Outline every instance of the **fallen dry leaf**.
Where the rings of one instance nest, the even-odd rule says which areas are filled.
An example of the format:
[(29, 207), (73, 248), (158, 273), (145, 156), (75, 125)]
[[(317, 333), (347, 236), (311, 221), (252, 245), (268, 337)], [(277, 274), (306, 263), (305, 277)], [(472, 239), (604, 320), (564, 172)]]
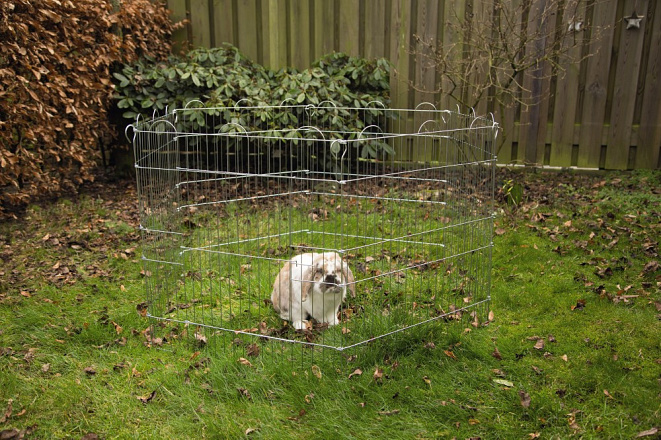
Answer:
[(16, 429), (16, 428), (4, 430), (0, 430), (0, 440), (21, 440), (29, 437), (35, 430), (37, 425), (32, 426), (28, 427), (21, 430)]
[(582, 428), (577, 424), (575, 415), (576, 417), (577, 412), (573, 412), (566, 415), (568, 415), (568, 423), (570, 427), (571, 428), (576, 431), (578, 431)]
[(571, 310), (581, 310), (585, 308), (586, 304), (586, 300), (582, 299), (578, 299), (576, 304), (571, 306)]
[(500, 379), (493, 379), (493, 382), (508, 388), (512, 388), (514, 385), (515, 384), (509, 381), (510, 380)]
[(252, 343), (247, 346), (246, 351), (247, 356), (254, 357), (255, 357), (259, 356), (260, 352), (260, 348), (256, 343)]
[(149, 394), (150, 395), (145, 396), (141, 396), (135, 397), (139, 400), (144, 404), (147, 404), (151, 402), (154, 398), (156, 394), (156, 389)]
[(644, 437), (653, 436), (659, 433), (660, 431), (658, 427), (654, 427), (648, 430), (639, 432), (636, 436), (636, 438), (640, 438)]
[(643, 269), (643, 273), (645, 274), (657, 271), (659, 268), (659, 264), (657, 261), (653, 260), (647, 263), (646, 263)]
[(242, 357), (238, 359), (238, 362), (242, 364), (243, 365), (250, 367), (253, 367), (252, 363), (248, 360)]
[(478, 314), (475, 312), (473, 312), (472, 315), (473, 319), (471, 323), (472, 326), (476, 328), (480, 326), (480, 323)]
[(123, 329), (120, 325), (113, 321), (111, 321), (111, 323), (114, 327), (117, 334), (121, 334), (123, 330)]
[(322, 373), (320, 369), (317, 365), (313, 365), (311, 368), (312, 372), (317, 379), (321, 379), (322, 375)]
[(198, 343), (198, 345), (203, 346), (207, 344), (207, 339), (202, 333), (198, 332), (197, 331), (194, 335), (196, 340)]
[(353, 372), (349, 374), (348, 378), (350, 379), (354, 376), (358, 376), (362, 375), (363, 371), (360, 369), (358, 368), (353, 371)]
[(302, 417), (306, 415), (306, 413), (305, 409), (301, 409), (298, 414), (298, 416), (293, 417), (289, 417), (286, 419), (293, 421), (297, 421), (301, 419)]
[(514, 386), (513, 382), (507, 380), (501, 379), (493, 379), (493, 382), (504, 386), (510, 388)]
[(521, 406), (524, 408), (528, 408), (530, 407), (531, 399), (529, 395), (529, 394), (522, 390), (519, 390), (519, 394)]
[(506, 377), (506, 375), (504, 371), (499, 369), (492, 369), (491, 371), (497, 376), (502, 377)]
[(538, 342), (535, 343), (534, 348), (538, 350), (543, 350), (545, 346), (545, 342), (543, 338), (540, 339), (536, 341)]
[(239, 396), (247, 399), (250, 400), (252, 399), (250, 392), (247, 389), (240, 387), (236, 389), (239, 394)]
[(140, 315), (142, 317), (146, 317), (148, 312), (148, 306), (146, 302), (143, 302), (136, 305), (136, 309)]
[(384, 411), (379, 411), (378, 414), (380, 415), (389, 416), (401, 413), (399, 409), (392, 409), (394, 410)]
[(383, 375), (383, 371), (381, 368), (377, 367), (375, 370), (375, 372), (373, 374), (373, 380), (375, 381), (379, 381), (382, 379)]

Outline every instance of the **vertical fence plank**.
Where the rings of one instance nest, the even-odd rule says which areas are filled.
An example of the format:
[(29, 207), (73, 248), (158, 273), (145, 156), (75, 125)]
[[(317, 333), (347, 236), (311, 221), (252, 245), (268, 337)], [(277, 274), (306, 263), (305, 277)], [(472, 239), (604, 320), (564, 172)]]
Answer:
[(339, 34), (339, 45), (338, 50), (352, 56), (358, 56), (360, 51), (359, 45), (360, 35), (360, 2), (356, 0), (339, 0), (339, 24), (338, 28)]
[(283, 23), (286, 23), (286, 0), (269, 0), (266, 8), (268, 12), (268, 34), (265, 34), (265, 48), (268, 47), (268, 52), (265, 56), (268, 67), (278, 70), (287, 66), (287, 31)]
[[(461, 34), (459, 30), (464, 25), (465, 9), (465, 0), (448, 0), (443, 3), (444, 10), (443, 14), (445, 18), (443, 37), (442, 43), (445, 51), (451, 50), (453, 52), (452, 57), (461, 57), (463, 52), (462, 45)], [(454, 110), (456, 110), (459, 102), (448, 95), (453, 86), (447, 78), (441, 78), (441, 87), (440, 108)]]
[[(390, 20), (390, 60), (393, 64), (393, 70), (391, 76), (391, 107), (398, 109), (403, 109), (408, 107), (409, 82), (409, 71), (411, 35), (411, 0), (394, 0), (392, 4)], [(410, 160), (411, 156), (410, 145), (397, 142), (395, 154), (398, 160)], [(391, 121), (395, 125), (393, 129), (401, 131), (408, 129), (410, 122), (407, 120)]]
[(234, 39), (234, 24), (232, 8), (233, 8), (231, 0), (212, 0), (214, 4), (213, 10), (214, 14), (213, 19), (215, 22), (214, 28), (215, 36), (215, 45), (220, 46), (224, 43), (231, 43)]
[(211, 40), (209, 9), (208, 2), (211, 0), (190, 0), (190, 18), (191, 26), (194, 31), (193, 35), (194, 35), (192, 43), (195, 47), (209, 47)]
[[(173, 23), (184, 21), (187, 17), (186, 5), (184, 0), (168, 0), (166, 6), (172, 12), (170, 17)], [(185, 42), (188, 38), (188, 31), (190, 24), (175, 31), (172, 37), (175, 43), (173, 51), (176, 53), (182, 50), (181, 43)]]
[[(489, 72), (490, 67), (488, 61), (484, 60), (481, 64), (476, 64), (471, 74), (474, 86), (469, 88), (468, 92), (469, 102), (476, 114), (483, 115), (487, 113), (488, 95), (488, 89), (484, 89)], [(493, 0), (474, 0), (472, 17), (467, 17), (468, 20), (472, 18), (474, 31), (485, 35), (493, 33), (485, 30), (493, 21)], [(484, 50), (484, 47), (477, 47), (476, 50)]]
[[(525, 100), (532, 103), (521, 110), (521, 126), (519, 142), (520, 152), (525, 152), (524, 158), (525, 164), (543, 164), (544, 158), (549, 102), (550, 82), (550, 64), (544, 61), (539, 63), (529, 71), (525, 72), (523, 85), (526, 95)], [(555, 11), (550, 13), (550, 7), (555, 5), (549, 5), (548, 0), (533, 0), (528, 21), (528, 29), (539, 29), (537, 36), (530, 41), (526, 48), (526, 52), (531, 52), (535, 54), (543, 54), (552, 42), (553, 35), (552, 30), (554, 28), (557, 15)]]
[(653, 17), (647, 17), (652, 34), (648, 50), (648, 63), (643, 82), (642, 104), (640, 126), (638, 131), (637, 148), (635, 163), (635, 168), (659, 168), (659, 155), (661, 147), (661, 5), (657, 2)]
[(370, 59), (387, 56), (386, 51), (386, 34), (385, 30), (386, 20), (386, 4), (388, 0), (372, 0), (367, 3), (364, 20), (365, 20), (365, 44), (364, 53), (366, 58)]
[(333, 52), (337, 50), (335, 43), (335, 5), (338, 0), (315, 0), (314, 5), (314, 26), (315, 44), (313, 58), (316, 60), (325, 55)]
[[(415, 40), (421, 42), (416, 44), (416, 51), (425, 51), (424, 45), (431, 43), (434, 47), (441, 42), (436, 41), (438, 22), (438, 2), (433, 0), (419, 0), (418, 4), (416, 30)], [(415, 64), (413, 69), (414, 73), (414, 82), (416, 90), (413, 91), (414, 97), (413, 102), (417, 104), (426, 102), (433, 103), (435, 98), (436, 80), (436, 66), (425, 56), (418, 54), (414, 58)]]
[(393, 74), (391, 78), (391, 100), (394, 108), (407, 108), (408, 104), (408, 88), (409, 57), (410, 43), (411, 45), (410, 24), (411, 0), (398, 0), (393, 2), (391, 13), (391, 42), (390, 44), (391, 52), (389, 56), (390, 60), (393, 64)]
[(294, 68), (301, 69), (308, 68), (311, 63), (310, 24), (310, 4), (309, 0), (290, 0), (289, 8), (290, 12), (289, 22), (287, 24), (290, 30), (289, 50), (291, 63)]
[[(579, 83), (580, 75), (580, 64), (575, 61), (581, 57), (581, 49), (584, 33), (580, 31), (573, 31), (566, 34), (562, 43), (561, 53), (559, 63), (564, 72), (557, 80), (554, 102), (554, 110), (550, 162), (555, 166), (568, 167), (572, 165), (572, 154), (574, 141), (575, 123), (578, 106)], [(570, 25), (585, 21), (585, 3), (579, 5), (577, 0), (569, 0), (564, 11), (562, 28), (567, 29)]]
[[(408, 72), (416, 88), (410, 91), (408, 105), (410, 109), (414, 107), (421, 110), (413, 114), (413, 130), (416, 131), (424, 123), (434, 117), (424, 110), (432, 110), (436, 94), (436, 68), (435, 64), (428, 54), (423, 55), (419, 52), (429, 52), (425, 47), (430, 44), (434, 48), (440, 43), (437, 39), (438, 17), (438, 2), (431, 0), (418, 0), (415, 22), (415, 30), (413, 47), (415, 55), (413, 59), (413, 63)], [(434, 160), (430, 146), (416, 138), (410, 146), (410, 154), (417, 160)]]
[(236, 0), (237, 10), (235, 15), (238, 21), (236, 24), (238, 41), (235, 43), (245, 56), (256, 62), (261, 62), (260, 57), (259, 43), (258, 26), (262, 19), (258, 15), (257, 0)]
[[(517, 85), (512, 85), (510, 94), (502, 96), (501, 102), (496, 102), (494, 110), (495, 118), (500, 124), (502, 128), (498, 138), (498, 147), (497, 151), (499, 163), (508, 164), (517, 162), (518, 154), (514, 148), (517, 110), (519, 106), (514, 99), (515, 96), (519, 96), (521, 92)], [(505, 15), (507, 10), (520, 12), (521, 0), (513, 0), (504, 5), (493, 12), (499, 14), (495, 18), (495, 22), (502, 28), (506, 38), (509, 37), (509, 41), (513, 46), (519, 44), (519, 38), (515, 35), (522, 35), (521, 29), (524, 25), (522, 16), (515, 16), (508, 19)], [(509, 32), (509, 26), (517, 27), (516, 32)], [(512, 20), (515, 22), (511, 23), (507, 20)], [(511, 70), (507, 73), (512, 74)], [(493, 38), (501, 38), (496, 36)]]
[[(610, 126), (606, 154), (605, 167), (609, 169), (626, 169), (628, 165), (629, 151), (631, 143), (631, 129), (634, 115), (638, 73), (640, 67), (644, 33), (646, 23), (643, 19), (640, 29), (626, 29), (626, 22), (622, 21), (618, 25), (623, 27), (621, 34), (615, 75), (615, 83), (613, 93), (613, 103), (610, 118)], [(637, 5), (643, 10), (647, 10), (647, 1), (641, 0), (627, 0), (624, 9), (627, 16)]]
[(588, 168), (595, 168), (599, 167), (607, 94), (609, 70), (611, 62), (611, 49), (614, 36), (614, 29), (613, 25), (615, 21), (616, 9), (612, 3), (598, 2), (594, 8), (591, 41), (589, 48), (590, 58), (586, 61), (587, 68), (585, 84), (585, 92), (581, 120), (577, 166)]

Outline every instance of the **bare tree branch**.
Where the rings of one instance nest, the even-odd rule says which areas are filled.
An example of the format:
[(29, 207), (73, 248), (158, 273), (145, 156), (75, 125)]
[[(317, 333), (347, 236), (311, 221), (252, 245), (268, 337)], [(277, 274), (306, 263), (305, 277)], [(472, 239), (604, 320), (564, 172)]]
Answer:
[(506, 108), (517, 104), (525, 108), (538, 103), (544, 96), (536, 95), (524, 86), (523, 75), (532, 75), (535, 80), (547, 79), (553, 76), (563, 75), (567, 65), (580, 62), (586, 56), (573, 49), (583, 43), (583, 38), (576, 38), (577, 33), (589, 31), (593, 42), (600, 30), (592, 29), (581, 14), (600, 0), (524, 0), (516, 1), (494, 0), (474, 0), (468, 4), (473, 8), (465, 14), (459, 15), (455, 9), (443, 25), (458, 37), (457, 41), (438, 43), (432, 39), (425, 39), (416, 35), (411, 53), (427, 67), (431, 66), (437, 73), (438, 80), (431, 89), (429, 84), (420, 84), (410, 81), (410, 85), (419, 92), (440, 94), (451, 98), (463, 106), (475, 108), (481, 103), (489, 100), (491, 107)]

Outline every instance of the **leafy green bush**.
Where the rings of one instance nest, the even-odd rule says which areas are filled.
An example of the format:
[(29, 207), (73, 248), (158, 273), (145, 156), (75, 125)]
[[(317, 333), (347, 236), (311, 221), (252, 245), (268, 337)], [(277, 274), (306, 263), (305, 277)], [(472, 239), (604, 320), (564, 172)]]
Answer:
[(317, 105), (326, 100), (342, 106), (367, 107), (370, 102), (378, 101), (385, 105), (389, 103), (389, 83), (390, 65), (384, 58), (371, 61), (338, 53), (328, 55), (315, 63), (312, 67), (301, 72), (294, 69), (270, 70), (249, 60), (230, 44), (219, 48), (193, 50), (182, 56), (171, 56), (166, 62), (159, 62), (149, 58), (125, 66), (115, 75), (117, 106), (124, 110), (123, 117), (133, 120), (139, 114), (150, 117), (154, 111), (163, 112), (168, 107), (182, 107), (192, 100), (200, 100), (208, 107), (232, 107), (246, 99), (251, 106), (277, 105), (283, 103)]
[[(187, 122), (191, 126), (180, 129), (223, 132), (238, 130), (238, 124), (250, 131), (262, 131), (271, 143), (285, 138), (293, 139), (295, 145), (303, 135), (299, 127), (307, 125), (305, 107), (327, 104), (340, 107), (371, 108), (365, 112), (335, 111), (320, 111), (317, 115), (317, 129), (337, 132), (336, 137), (343, 133), (355, 138), (366, 127), (377, 125), (384, 112), (379, 110), (389, 105), (389, 87), (390, 65), (385, 59), (367, 60), (337, 53), (325, 56), (308, 69), (301, 71), (293, 69), (270, 70), (246, 58), (234, 46), (226, 45), (219, 48), (194, 50), (182, 56), (171, 56), (165, 63), (147, 59), (123, 67), (120, 72), (115, 73), (117, 106), (124, 111), (123, 116), (133, 121), (140, 115), (147, 117), (165, 112), (167, 108), (183, 108), (196, 99), (205, 110), (192, 116)], [(392, 152), (392, 148), (384, 142), (375, 141), (362, 145), (359, 154), (364, 158), (376, 158), (379, 154)], [(291, 107), (289, 111), (254, 110), (248, 121), (240, 107), (244, 106), (259, 107), (280, 105)], [(207, 115), (214, 116), (215, 126), (206, 128)]]

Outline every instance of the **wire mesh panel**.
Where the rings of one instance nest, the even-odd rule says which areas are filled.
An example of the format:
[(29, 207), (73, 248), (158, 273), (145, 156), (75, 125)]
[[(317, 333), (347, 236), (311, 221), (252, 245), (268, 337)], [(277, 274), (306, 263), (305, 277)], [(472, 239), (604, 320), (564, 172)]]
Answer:
[(261, 350), (274, 350), (289, 344), (342, 351), (419, 326), (469, 315), (477, 321), (487, 311), (490, 289), (495, 157), (493, 149), (498, 125), (490, 119), (426, 107), (413, 110), (386, 109), (377, 104), (368, 108), (346, 108), (333, 105), (178, 109), (133, 126), (147, 299), (149, 316), (163, 322), (181, 325), (181, 330), (203, 340), (214, 338), (229, 344), (250, 346), (262, 340)]

